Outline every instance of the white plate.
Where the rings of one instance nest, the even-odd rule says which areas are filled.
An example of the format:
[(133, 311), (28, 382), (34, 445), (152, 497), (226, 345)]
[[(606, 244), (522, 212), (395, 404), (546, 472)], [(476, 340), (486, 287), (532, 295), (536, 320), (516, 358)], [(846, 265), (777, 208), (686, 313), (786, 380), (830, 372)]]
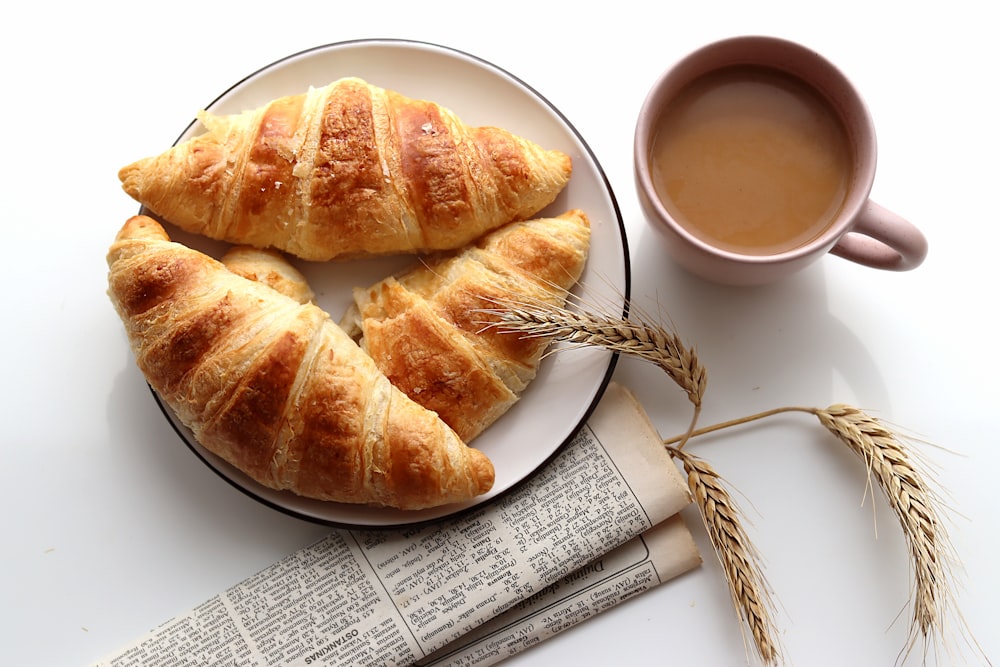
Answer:
[[(554, 203), (539, 215), (555, 215), (575, 207), (586, 211), (592, 223), (592, 247), (578, 293), (589, 301), (624, 308), (630, 285), (628, 252), (623, 223), (612, 191), (601, 168), (588, 146), (558, 110), (522, 81), (495, 66), (468, 54), (426, 43), (396, 40), (367, 40), (331, 44), (295, 54), (257, 71), (221, 95), (208, 109), (216, 113), (234, 113), (259, 106), (276, 97), (297, 94), (345, 76), (356, 76), (411, 97), (431, 100), (454, 111), (466, 124), (502, 126), (547, 148), (563, 150), (573, 158), (573, 173), (569, 184)], [(587, 348), (548, 355), (520, 401), (474, 442), (495, 464), (496, 480), (493, 490), (469, 503), (419, 511), (407, 511), (315, 501), (262, 487), (202, 447), (164, 404), (159, 405), (184, 441), (216, 472), (255, 499), (294, 516), (326, 524), (353, 527), (386, 527), (426, 522), (467, 510), (504, 493), (532, 474), (572, 438), (590, 414), (608, 383), (617, 358), (603, 349)], [(351, 287), (371, 285), (414, 260), (398, 258), (326, 263), (295, 262), (309, 280), (319, 303), (337, 321), (350, 303)], [(218, 257), (224, 246), (170, 229), (174, 239)], [(177, 141), (183, 141), (201, 131), (200, 125), (192, 123)]]

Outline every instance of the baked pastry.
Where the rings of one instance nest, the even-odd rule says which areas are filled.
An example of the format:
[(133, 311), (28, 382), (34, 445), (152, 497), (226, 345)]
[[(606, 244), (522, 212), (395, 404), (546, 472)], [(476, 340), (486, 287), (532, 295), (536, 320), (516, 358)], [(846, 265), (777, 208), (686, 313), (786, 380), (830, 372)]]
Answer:
[(305, 277), (278, 252), (271, 249), (260, 249), (247, 246), (232, 246), (221, 258), (222, 263), (232, 272), (243, 277), (266, 285), (302, 304), (314, 301), (315, 296)]
[(571, 158), (559, 151), (544, 148), (500, 128), (465, 126), (454, 113), (432, 102), (413, 99), (350, 77), (300, 95), (279, 98), (258, 109), (228, 116), (199, 115), (207, 131), (156, 156), (140, 160), (119, 170), (123, 190), (159, 217), (190, 232), (237, 244), (275, 248), (307, 260), (421, 252), (459, 248), (506, 222), (529, 218), (552, 202), (566, 185), (571, 173)]
[(124, 324), (137, 363), (151, 386), (204, 446), (263, 485), (317, 499), (415, 509), (468, 500), (492, 488), (494, 468), (485, 455), (467, 445), (432, 412), (415, 403), (390, 383), (366, 354), (314, 303), (301, 303), (267, 286), (234, 274), (213, 258), (170, 240), (162, 226), (152, 218), (140, 215), (127, 220), (109, 251), (109, 295)]
[(482, 311), (509, 300), (564, 306), (568, 291), (579, 279), (589, 251), (590, 227), (588, 218), (581, 210), (572, 210), (557, 217), (510, 223), (461, 251), (425, 259), (407, 273), (384, 280), (368, 288), (355, 290), (355, 303), (340, 324), (356, 340), (392, 382), (414, 400), (438, 414), (468, 443), (510, 408), (535, 375), (549, 338), (515, 336), (488, 325), (498, 320)]

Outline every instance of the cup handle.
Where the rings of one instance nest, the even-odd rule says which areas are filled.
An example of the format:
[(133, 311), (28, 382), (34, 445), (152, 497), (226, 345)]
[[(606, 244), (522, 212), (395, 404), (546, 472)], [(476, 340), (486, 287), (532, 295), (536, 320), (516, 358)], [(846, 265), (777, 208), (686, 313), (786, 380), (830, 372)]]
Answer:
[(926, 257), (928, 246), (925, 236), (910, 222), (873, 201), (869, 200), (852, 230), (843, 236), (830, 250), (831, 254), (874, 268), (895, 271), (908, 271), (920, 265)]

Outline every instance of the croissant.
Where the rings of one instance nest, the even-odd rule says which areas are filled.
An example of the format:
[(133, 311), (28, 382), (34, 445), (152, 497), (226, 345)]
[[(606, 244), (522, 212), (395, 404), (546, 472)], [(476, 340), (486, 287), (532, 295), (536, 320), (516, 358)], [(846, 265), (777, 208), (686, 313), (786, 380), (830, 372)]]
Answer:
[(204, 446), (263, 485), (317, 499), (409, 509), (426, 508), (470, 499), (492, 488), (494, 467), (484, 454), (468, 446), (432, 412), (415, 403), (390, 383), (365, 353), (316, 304), (298, 302), (270, 287), (233, 273), (217, 260), (170, 240), (162, 226), (152, 218), (140, 215), (127, 220), (108, 252), (110, 298), (123, 321), (137, 363), (149, 384)]
[(300, 95), (279, 98), (258, 109), (228, 116), (199, 115), (207, 131), (160, 154), (123, 167), (118, 174), (124, 190), (151, 212), (189, 232), (238, 244), (276, 248), (309, 261), (459, 248), (506, 222), (530, 217), (552, 202), (567, 183), (572, 169), (570, 156), (556, 150), (548, 150), (500, 128), (465, 126), (454, 113), (432, 102), (413, 99), (350, 77)]
[(427, 259), (405, 274), (386, 279), (366, 289), (355, 289), (354, 304), (341, 323), (395, 385), (420, 404), (439, 414), (467, 444), (509, 409), (536, 374), (539, 361), (549, 342), (546, 338), (513, 336), (489, 325), (498, 319), (482, 312), (507, 299), (564, 306), (568, 291), (579, 279), (589, 251), (590, 221), (581, 210), (571, 210), (560, 216), (508, 224), (461, 251)]

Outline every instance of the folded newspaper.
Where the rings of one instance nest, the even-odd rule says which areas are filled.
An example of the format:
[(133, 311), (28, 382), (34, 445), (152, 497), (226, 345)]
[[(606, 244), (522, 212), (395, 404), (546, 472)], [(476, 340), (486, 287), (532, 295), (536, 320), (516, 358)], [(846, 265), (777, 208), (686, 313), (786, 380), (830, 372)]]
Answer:
[(491, 665), (701, 564), (700, 555), (679, 513), (691, 500), (683, 480), (634, 395), (612, 382), (594, 413), (572, 442), (525, 484), (470, 514), (433, 524), (403, 529), (357, 530), (340, 529), (161, 625), (91, 667), (162, 667), (182, 665), (249, 667), (283, 665), (406, 665), (463, 667)]

